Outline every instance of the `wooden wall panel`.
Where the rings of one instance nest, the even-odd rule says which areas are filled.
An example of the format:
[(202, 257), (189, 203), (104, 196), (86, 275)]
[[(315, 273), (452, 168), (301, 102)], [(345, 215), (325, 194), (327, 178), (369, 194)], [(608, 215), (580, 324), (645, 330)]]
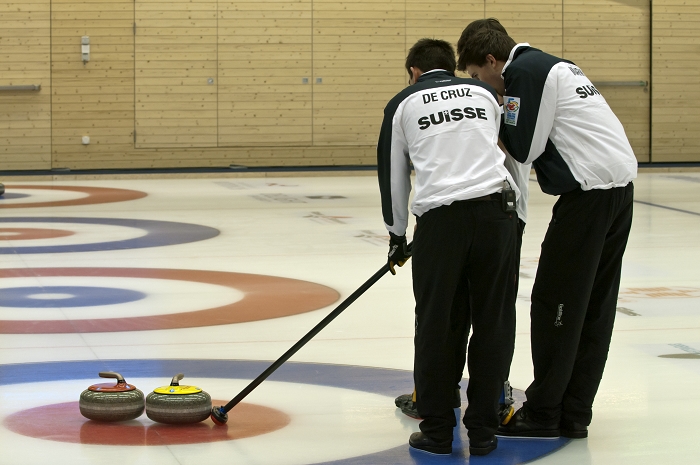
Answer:
[[(123, 159), (125, 153), (133, 152), (134, 90), (133, 55), (133, 0), (52, 0), (51, 48), (52, 52), (52, 168), (69, 168), (100, 167)], [(81, 38), (84, 34), (90, 37), (91, 56), (89, 62), (83, 63), (81, 59)], [(90, 145), (81, 145), (82, 136), (90, 136)], [(128, 167), (133, 165), (120, 161), (121, 166)]]
[(50, 169), (51, 127), (50, 24), (50, 0), (29, 0), (22, 2), (9, 1), (0, 5), (0, 86), (41, 85), (41, 91), (0, 91), (0, 165), (2, 170), (29, 169)]
[[(699, 117), (687, 109), (694, 100), (693, 84), (700, 79), (700, 3), (688, 0), (477, 0), (445, 3), (434, 0), (390, 0), (386, 2), (329, 0), (30, 0), (20, 3), (0, 4), (0, 56), (0, 84), (42, 84), (40, 93), (0, 93), (0, 151), (5, 169), (44, 169), (147, 168), (243, 165), (264, 166), (375, 164), (375, 146), (384, 105), (408, 81), (403, 66), (407, 50), (419, 37), (432, 36), (456, 43), (461, 31), (472, 19), (498, 17), (516, 41), (526, 41), (548, 52), (576, 61), (594, 81), (652, 81), (650, 95), (640, 87), (604, 86), (600, 89), (624, 124), (640, 161), (648, 160), (649, 104), (652, 118), (652, 161), (700, 161)], [(91, 36), (91, 61), (84, 65), (80, 58), (80, 36)], [(649, 2), (652, 6), (653, 39), (648, 35)], [(92, 137), (89, 145), (80, 144), (83, 135)]]
[(687, 0), (655, 0), (653, 4), (652, 81), (652, 116), (653, 120), (652, 139), (652, 162), (700, 162), (700, 115), (694, 108), (700, 97), (700, 91), (697, 85), (700, 81), (700, 2)]
[(218, 41), (217, 18), (217, 1), (206, 0), (135, 0), (136, 37), (135, 42), (135, 84), (136, 106), (135, 113), (135, 148), (162, 147), (217, 147), (217, 45)]
[(525, 42), (548, 53), (561, 57), (563, 48), (562, 21), (562, 0), (531, 0), (527, 1), (511, 0), (485, 0), (485, 8), (484, 17), (495, 17), (500, 21), (514, 40), (519, 43)]
[[(405, 56), (411, 47), (421, 38), (434, 38), (444, 40), (452, 44), (456, 51), (458, 41), (464, 28), (471, 22), (485, 17), (485, 0), (459, 2), (459, 7), (452, 3), (436, 0), (406, 0), (406, 45)], [(464, 78), (469, 76), (460, 72), (456, 73)]]
[[(403, 66), (405, 59), (405, 0), (387, 0), (380, 2), (365, 0), (359, 1), (313, 0), (313, 141), (314, 145), (341, 145), (376, 146), (383, 115), (383, 109), (389, 100), (407, 84), (407, 76)], [(367, 164), (376, 164), (376, 155), (363, 162)]]
[(629, 0), (622, 2), (611, 0), (564, 0), (564, 50), (563, 57), (576, 63), (596, 85), (622, 123), (638, 160), (642, 162), (649, 162), (650, 136), (650, 94), (647, 87), (631, 84), (650, 81), (650, 0)]
[(218, 71), (219, 75), (218, 96), (218, 146), (255, 146), (286, 145), (291, 146), (312, 145), (312, 40), (311, 31), (312, 21), (311, 0), (219, 0), (218, 39)]

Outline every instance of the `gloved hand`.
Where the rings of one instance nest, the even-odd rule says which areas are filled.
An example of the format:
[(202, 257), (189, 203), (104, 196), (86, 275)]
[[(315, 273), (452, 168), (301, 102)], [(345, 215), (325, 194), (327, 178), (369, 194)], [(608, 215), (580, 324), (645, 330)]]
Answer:
[(390, 247), (388, 255), (388, 262), (390, 269), (390, 271), (394, 276), (396, 273), (393, 266), (397, 265), (400, 267), (413, 255), (407, 246), (407, 241), (405, 236), (397, 236), (390, 232)]

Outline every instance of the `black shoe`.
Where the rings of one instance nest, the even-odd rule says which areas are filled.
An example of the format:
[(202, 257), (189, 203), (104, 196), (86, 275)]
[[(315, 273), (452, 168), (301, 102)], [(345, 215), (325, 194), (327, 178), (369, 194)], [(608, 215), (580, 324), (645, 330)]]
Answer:
[(560, 428), (561, 436), (564, 437), (574, 439), (580, 439), (587, 438), (588, 434), (587, 426), (576, 422), (563, 420), (560, 423)]
[(470, 440), (469, 447), (469, 451), (470, 455), (477, 455), (482, 456), (488, 454), (497, 448), (498, 441), (496, 437), (492, 437), (490, 440), (484, 441), (478, 441)]
[[(395, 405), (406, 415), (413, 418), (417, 419), (421, 419), (418, 413), (417, 404), (413, 399), (414, 394), (405, 394), (398, 396), (395, 400)], [(461, 407), (461, 396), (459, 388), (456, 388), (454, 394), (452, 408), (457, 408)]]
[(448, 455), (452, 453), (452, 441), (450, 440), (442, 442), (437, 442), (420, 432), (411, 433), (409, 440), (409, 445), (414, 448), (428, 453), (440, 455)]
[(395, 405), (406, 415), (412, 418), (421, 419), (418, 413), (417, 408), (417, 404), (413, 400), (413, 394), (403, 394), (405, 395), (398, 396), (395, 400)]
[(527, 412), (524, 407), (517, 411), (506, 425), (499, 426), (496, 435), (499, 436), (529, 438), (557, 438), (561, 435), (558, 427), (545, 425), (538, 423), (528, 417)]
[(395, 400), (395, 404), (397, 408), (403, 408), (408, 402), (412, 402), (413, 396), (413, 394), (405, 394), (398, 396)]
[(409, 400), (404, 406), (400, 408), (401, 412), (406, 415), (412, 418), (417, 419), (422, 419), (419, 414), (417, 408), (417, 404), (414, 402)]

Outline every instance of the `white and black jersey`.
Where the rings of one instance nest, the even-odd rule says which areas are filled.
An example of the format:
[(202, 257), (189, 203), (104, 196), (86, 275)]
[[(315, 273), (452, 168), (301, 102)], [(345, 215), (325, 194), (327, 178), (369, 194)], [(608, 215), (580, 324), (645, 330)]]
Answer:
[(451, 71), (433, 70), (420, 76), (417, 82), (396, 95), (386, 106), (377, 151), (378, 172), (384, 222), (389, 231), (400, 236), (405, 234), (408, 221), (408, 203), (411, 186), (411, 164), (415, 171), (415, 192), (410, 212), (418, 216), (436, 207), (500, 192), (506, 179), (519, 196), (514, 180), (504, 166), (505, 155), (497, 145), (501, 114), (495, 91), (487, 84), (471, 79), (457, 78)]
[(622, 125), (603, 97), (579, 67), (569, 61), (547, 54), (524, 43), (514, 47), (502, 71), (506, 92), (504, 99), (504, 116), (501, 125), (501, 139), (512, 156), (521, 163), (533, 163), (541, 188), (545, 193), (556, 195), (571, 191), (580, 187), (583, 191), (626, 186), (637, 175), (637, 162)]

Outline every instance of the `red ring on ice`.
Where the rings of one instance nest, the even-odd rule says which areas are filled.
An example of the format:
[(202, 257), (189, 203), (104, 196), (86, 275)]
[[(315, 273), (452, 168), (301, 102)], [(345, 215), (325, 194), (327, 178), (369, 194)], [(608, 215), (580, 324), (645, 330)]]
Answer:
[(139, 199), (147, 196), (146, 192), (132, 190), (112, 188), (94, 187), (66, 186), (24, 185), (6, 185), (6, 192), (8, 189), (17, 190), (25, 189), (38, 190), (53, 190), (78, 192), (86, 194), (88, 196), (76, 199), (57, 201), (35, 202), (16, 202), (10, 203), (0, 202), (0, 209), (5, 208), (33, 208), (51, 206), (51, 207), (60, 206), (86, 205), (127, 201)]
[(0, 240), (26, 240), (47, 239), (51, 239), (73, 235), (76, 233), (72, 231), (56, 229), (24, 228), (0, 228)]
[[(80, 414), (78, 402), (68, 402), (41, 406), (17, 412), (7, 417), (3, 423), (9, 430), (21, 435), (44, 440), (72, 443), (125, 446), (160, 446), (205, 443), (241, 439), (269, 433), (283, 428), (289, 424), (291, 420), (289, 416), (283, 412), (269, 407), (247, 403), (237, 404), (235, 411), (235, 420), (221, 426), (215, 426), (210, 419), (195, 424), (171, 425), (152, 423), (144, 414), (136, 420), (124, 422), (99, 422), (86, 419)], [(213, 405), (224, 405), (227, 401), (213, 400)]]
[(334, 289), (315, 283), (288, 278), (241, 273), (215, 271), (137, 268), (32, 268), (28, 269), (0, 269), (0, 278), (33, 277), (121, 277), (151, 279), (163, 279), (198, 282), (234, 288), (246, 295), (239, 301), (218, 307), (186, 312), (139, 317), (71, 320), (0, 320), (0, 334), (76, 333), (132, 331), (201, 327), (263, 320), (299, 314), (323, 308), (338, 300), (339, 294)]

